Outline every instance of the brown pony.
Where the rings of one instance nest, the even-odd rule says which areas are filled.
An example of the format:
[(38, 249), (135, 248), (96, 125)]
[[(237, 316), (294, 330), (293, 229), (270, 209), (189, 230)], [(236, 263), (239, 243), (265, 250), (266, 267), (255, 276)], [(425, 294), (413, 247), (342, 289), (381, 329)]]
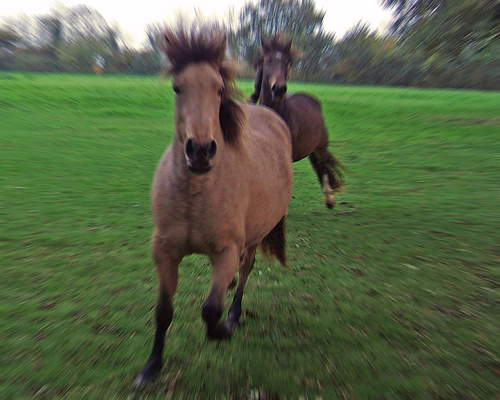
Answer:
[(328, 151), (328, 134), (322, 116), (320, 103), (313, 97), (302, 93), (286, 95), (287, 88), (286, 81), (296, 52), (292, 48), (292, 41), (285, 41), (279, 33), (269, 40), (263, 40), (258, 58), (254, 64), (256, 70), (255, 91), (250, 98), (251, 102), (256, 103), (260, 99), (259, 103), (275, 110), (287, 123), (291, 131), (292, 139), (293, 161), (298, 161), (308, 156), (316, 172), (324, 193), (327, 208), (332, 208), (335, 202), (333, 194), (343, 186), (342, 164)]
[[(173, 300), (177, 285), (179, 263), (185, 255), (195, 253), (208, 255), (212, 264), (212, 277), (208, 295), (202, 307), (202, 317), (206, 324), (208, 338), (221, 339), (230, 337), (240, 318), (242, 297), (246, 280), (253, 266), (256, 250), (259, 245), (285, 264), (284, 216), (291, 197), (292, 186), (291, 149), (290, 132), (284, 121), (271, 110), (235, 102), (231, 97), (234, 85), (233, 70), (225, 61), (226, 35), (215, 25), (206, 25), (187, 31), (180, 27), (166, 32), (166, 54), (170, 61), (175, 95), (175, 136), (157, 167), (152, 190), (152, 208), (154, 224), (152, 250), (159, 281), (159, 294), (156, 312), (156, 332), (151, 356), (136, 381), (137, 388), (145, 381), (153, 379), (161, 368), (165, 335), (173, 315)], [(239, 265), (239, 280), (234, 299), (225, 322), (220, 322), (223, 312), (225, 294)]]

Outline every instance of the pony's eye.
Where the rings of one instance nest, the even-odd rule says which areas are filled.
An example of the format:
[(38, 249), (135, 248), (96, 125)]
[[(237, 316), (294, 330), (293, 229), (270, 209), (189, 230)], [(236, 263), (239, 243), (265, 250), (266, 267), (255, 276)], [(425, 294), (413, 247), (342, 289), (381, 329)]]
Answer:
[(225, 92), (225, 88), (224, 87), (220, 87), (222, 88), (219, 88), (218, 93), (219, 96), (222, 96), (224, 93)]
[(177, 85), (173, 85), (173, 89), (174, 93), (179, 94), (180, 94), (181, 90), (180, 89)]

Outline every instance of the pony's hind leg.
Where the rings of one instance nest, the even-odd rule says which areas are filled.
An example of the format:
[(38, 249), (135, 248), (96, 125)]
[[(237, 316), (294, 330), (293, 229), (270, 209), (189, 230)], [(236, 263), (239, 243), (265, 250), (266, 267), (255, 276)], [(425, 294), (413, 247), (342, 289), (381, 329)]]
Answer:
[(207, 298), (203, 304), (202, 309), (202, 317), (206, 324), (207, 330), (207, 337), (210, 339), (225, 339), (231, 337), (232, 331), (228, 330), (224, 323), (219, 322), (223, 314), (224, 304), (224, 297), (228, 287), (233, 279), (238, 265), (238, 261), (242, 252), (238, 250), (237, 246), (224, 248), (224, 250), (210, 256), (213, 267), (211, 284)]
[(152, 381), (162, 368), (162, 356), (164, 345), (166, 332), (171, 322), (173, 315), (173, 298), (177, 287), (178, 277), (178, 265), (180, 261), (180, 257), (174, 257), (166, 251), (159, 238), (153, 238), (153, 253), (156, 263), (159, 282), (159, 291), (158, 302), (156, 308), (156, 329), (153, 348), (151, 354), (145, 367), (138, 376), (135, 383), (136, 388), (142, 386), (144, 382)]
[(238, 325), (241, 314), (241, 305), (244, 289), (248, 276), (252, 269), (254, 264), (257, 246), (254, 246), (247, 249), (246, 250), (239, 268), (239, 274), (238, 285), (234, 296), (233, 301), (228, 313), (228, 318), (226, 322), (226, 326), (229, 331), (233, 332), (237, 325)]
[(334, 206), (335, 202), (334, 191), (330, 184), (328, 175), (324, 174), (322, 178), (322, 187), (325, 198), (325, 203), (327, 207), (327, 208), (331, 208)]

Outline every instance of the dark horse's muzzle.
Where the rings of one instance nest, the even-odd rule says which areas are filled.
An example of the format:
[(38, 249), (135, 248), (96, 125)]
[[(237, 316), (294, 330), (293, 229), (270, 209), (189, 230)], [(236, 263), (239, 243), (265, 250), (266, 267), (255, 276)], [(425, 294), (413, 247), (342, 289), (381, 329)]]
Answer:
[(197, 143), (193, 138), (188, 138), (185, 143), (184, 148), (187, 164), (190, 171), (195, 174), (204, 174), (210, 171), (212, 167), (212, 161), (217, 151), (217, 144), (214, 139), (204, 143)]
[(286, 94), (287, 90), (287, 84), (281, 85), (274, 84), (271, 89), (274, 98), (280, 98)]

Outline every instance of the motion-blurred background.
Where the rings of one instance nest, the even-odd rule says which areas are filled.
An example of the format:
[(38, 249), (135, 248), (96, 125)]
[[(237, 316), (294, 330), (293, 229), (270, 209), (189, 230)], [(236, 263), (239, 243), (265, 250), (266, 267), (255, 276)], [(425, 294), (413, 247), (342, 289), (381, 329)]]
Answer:
[[(68, 2), (53, 3), (21, 1), (0, 6), (0, 70), (90, 72), (105, 73), (155, 74), (163, 70), (166, 62), (161, 53), (161, 33), (165, 24), (182, 15), (217, 15), (229, 28), (229, 43), (232, 56), (241, 64), (241, 77), (252, 77), (251, 66), (260, 44), (260, 38), (282, 31), (289, 35), (304, 56), (296, 63), (294, 79), (330, 83), (395, 85), (404, 86), (500, 89), (500, 2), (496, 0), (362, 0), (349, 2), (302, 0), (262, 0), (256, 1), (198, 5), (192, 2), (174, 3), (164, 6), (141, 3), (140, 7), (103, 1), (93, 6)], [(105, 10), (105, 18), (99, 9)]]

